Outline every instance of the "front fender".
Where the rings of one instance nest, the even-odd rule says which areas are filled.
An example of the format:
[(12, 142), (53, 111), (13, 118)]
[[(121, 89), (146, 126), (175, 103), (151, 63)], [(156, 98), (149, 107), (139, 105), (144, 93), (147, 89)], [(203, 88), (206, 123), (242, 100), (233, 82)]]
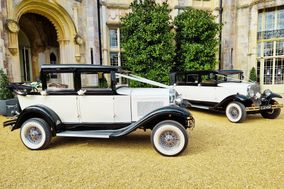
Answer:
[(283, 97), (279, 94), (275, 93), (271, 93), (271, 95), (269, 95), (269, 98), (272, 98), (270, 99), (275, 98), (281, 98)]
[(30, 106), (24, 109), (19, 115), (14, 126), (12, 127), (12, 131), (21, 127), (22, 124), (27, 120), (31, 118), (35, 118), (35, 117), (44, 119), (47, 122), (51, 129), (53, 136), (57, 135), (56, 134), (56, 131), (59, 130), (62, 124), (62, 123), (59, 117), (54, 111), (47, 107), (42, 105), (33, 105), (35, 106)]
[(179, 107), (180, 106), (170, 105), (172, 106), (168, 106), (161, 108), (160, 108), (151, 112), (136, 122), (128, 126), (127, 129), (121, 129), (125, 131), (115, 133), (110, 136), (111, 137), (117, 137), (129, 134), (130, 133), (138, 128), (142, 127), (144, 128), (148, 128), (152, 129), (156, 124), (162, 120), (173, 120), (177, 121), (182, 124), (185, 128), (189, 128), (195, 126), (193, 125), (189, 125), (190, 121), (194, 121), (192, 115), (187, 109)]
[(213, 108), (224, 108), (231, 102), (236, 101), (244, 103), (242, 104), (247, 104), (252, 103), (250, 99), (250, 98), (247, 97), (247, 96), (239, 94), (235, 94), (237, 95), (232, 95), (227, 97), (224, 99)]

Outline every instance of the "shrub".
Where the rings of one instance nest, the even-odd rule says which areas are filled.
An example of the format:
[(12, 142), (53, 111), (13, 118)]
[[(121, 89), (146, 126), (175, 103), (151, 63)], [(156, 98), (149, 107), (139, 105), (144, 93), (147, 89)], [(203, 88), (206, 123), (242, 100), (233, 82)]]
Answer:
[[(164, 83), (169, 83), (169, 74), (173, 66), (173, 62), (175, 54), (175, 47), (173, 42), (174, 38), (174, 34), (171, 30), (170, 23), (170, 17), (169, 15), (170, 11), (167, 3), (158, 4), (153, 0), (135, 0), (131, 3), (130, 7), (132, 11), (124, 17), (122, 19), (121, 31), (122, 33), (122, 46), (125, 51), (124, 55), (125, 57), (125, 61), (123, 68), (128, 70), (133, 73), (152, 80)], [(136, 83), (134, 86), (140, 85)]]
[(9, 83), (7, 76), (1, 68), (0, 70), (0, 100), (4, 100), (9, 99), (14, 97), (11, 91), (7, 88)]
[(208, 11), (201, 10), (190, 8), (186, 9), (180, 14), (175, 18), (174, 23), (176, 27), (176, 34), (175, 38), (176, 44), (176, 55), (175, 60), (176, 64), (174, 70), (178, 71), (203, 70), (214, 69), (217, 62), (216, 58), (216, 54), (218, 45), (218, 41), (217, 37), (221, 27), (218, 23), (215, 22), (215, 17)]

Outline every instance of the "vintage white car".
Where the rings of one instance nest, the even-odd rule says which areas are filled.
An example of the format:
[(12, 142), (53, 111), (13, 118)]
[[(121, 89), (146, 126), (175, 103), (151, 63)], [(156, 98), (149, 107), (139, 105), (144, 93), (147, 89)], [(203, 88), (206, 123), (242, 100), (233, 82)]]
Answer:
[(222, 70), (220, 71), (202, 71), (176, 72), (171, 74), (171, 84), (174, 85), (178, 93), (182, 95), (183, 98), (191, 103), (191, 107), (202, 109), (225, 112), (229, 121), (236, 123), (244, 121), (246, 119), (247, 113), (260, 113), (264, 118), (273, 119), (277, 118), (280, 114), (283, 104), (279, 104), (274, 98), (282, 98), (281, 95), (274, 93), (267, 89), (262, 93), (260, 92), (260, 88), (258, 84), (253, 82), (247, 82), (243, 80), (243, 72), (239, 70)]
[[(4, 126), (12, 126), (12, 130), (20, 128), (20, 136), (23, 143), (26, 147), (33, 150), (44, 149), (50, 144), (52, 137), (78, 137), (101, 138), (111, 138), (124, 136), (138, 129), (152, 129), (151, 141), (156, 151), (165, 156), (175, 156), (182, 152), (186, 147), (188, 143), (188, 137), (186, 129), (194, 126), (194, 119), (189, 111), (183, 107), (177, 106), (182, 104), (182, 100), (173, 88), (141, 77), (119, 73), (120, 68), (116, 67), (91, 65), (65, 65), (42, 65), (41, 72), (42, 91), (34, 91), (29, 87), (21, 85), (14, 85), (14, 90), (18, 95), (19, 103), (22, 110), (19, 114), (16, 119), (5, 122)], [(117, 80), (122, 77), (154, 85), (160, 86), (160, 88), (130, 88), (126, 86), (121, 86), (117, 87)]]

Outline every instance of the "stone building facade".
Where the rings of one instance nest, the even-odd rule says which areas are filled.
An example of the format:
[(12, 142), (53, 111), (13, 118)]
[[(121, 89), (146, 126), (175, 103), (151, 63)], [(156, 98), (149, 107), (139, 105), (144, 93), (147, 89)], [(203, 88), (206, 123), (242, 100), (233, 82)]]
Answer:
[[(40, 65), (46, 63), (56, 64), (73, 63), (88, 63), (99, 64), (101, 58), (104, 65), (123, 65), (123, 50), (120, 44), (120, 18), (129, 12), (129, 6), (132, 0), (100, 0), (98, 9), (98, 0), (1, 0), (0, 7), (0, 65), (8, 74), (11, 81), (29, 81), (38, 79)], [(240, 0), (236, 1), (226, 0), (168, 0), (171, 11), (171, 16), (174, 17), (181, 12), (183, 8), (192, 7), (212, 11), (216, 18), (216, 22), (222, 21), (223, 25), (221, 41), (221, 52), (215, 56), (220, 59), (220, 69), (242, 69), (247, 78), (252, 67), (256, 67), (258, 80), (262, 88), (269, 88), (278, 92), (284, 92), (284, 0)], [(160, 3), (164, 0), (156, 0)], [(100, 14), (100, 20), (97, 19)]]

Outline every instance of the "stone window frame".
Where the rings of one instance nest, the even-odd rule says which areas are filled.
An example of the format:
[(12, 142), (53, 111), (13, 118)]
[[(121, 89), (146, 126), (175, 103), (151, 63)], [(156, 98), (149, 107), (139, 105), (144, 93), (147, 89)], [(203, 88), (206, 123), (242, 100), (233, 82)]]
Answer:
[[(108, 53), (109, 51), (108, 56), (109, 64), (113, 66), (122, 66), (122, 55), (124, 51), (122, 47), (121, 49), (121, 44), (120, 39), (121, 41), (121, 36), (120, 27), (118, 26), (117, 26), (112, 25), (108, 26)], [(111, 35), (110, 37), (111, 33), (110, 31), (112, 30), (116, 30), (117, 32), (117, 47), (111, 47)], [(111, 59), (111, 54), (113, 54), (116, 53), (117, 55), (117, 64), (112, 64)]]
[[(121, 66), (123, 65), (123, 61), (122, 54), (124, 53), (124, 49), (121, 46), (121, 31), (119, 26), (121, 26), (118, 24), (107, 25), (108, 35), (108, 59), (109, 65), (114, 66)], [(116, 30), (117, 36), (117, 47), (111, 47), (111, 30)], [(119, 84), (120, 85), (127, 85), (127, 80), (124, 78), (118, 78), (117, 81)], [(112, 63), (111, 56), (113, 54), (117, 54), (117, 63), (115, 64)]]
[[(257, 41), (257, 60), (258, 64), (257, 65), (258, 75), (259, 80), (262, 84), (267, 85), (271, 85), (284, 84), (284, 68), (282, 64), (279, 69), (278, 66), (279, 62), (284, 62), (284, 28), (282, 24), (283, 28), (279, 28), (278, 23), (279, 25), (279, 18), (280, 10), (283, 15), (284, 13), (284, 9), (283, 5), (278, 7), (270, 8), (266, 10), (264, 9), (258, 11), (258, 23), (257, 30), (258, 34)], [(266, 24), (267, 13), (272, 13), (274, 17), (273, 18), (273, 24), (272, 22), (273, 28), (271, 29), (266, 29), (267, 23)], [(266, 49), (272, 42), (271, 50)], [(282, 48), (278, 45), (282, 43)], [(278, 79), (281, 78), (281, 81)], [(279, 71), (280, 68), (280, 73)]]

